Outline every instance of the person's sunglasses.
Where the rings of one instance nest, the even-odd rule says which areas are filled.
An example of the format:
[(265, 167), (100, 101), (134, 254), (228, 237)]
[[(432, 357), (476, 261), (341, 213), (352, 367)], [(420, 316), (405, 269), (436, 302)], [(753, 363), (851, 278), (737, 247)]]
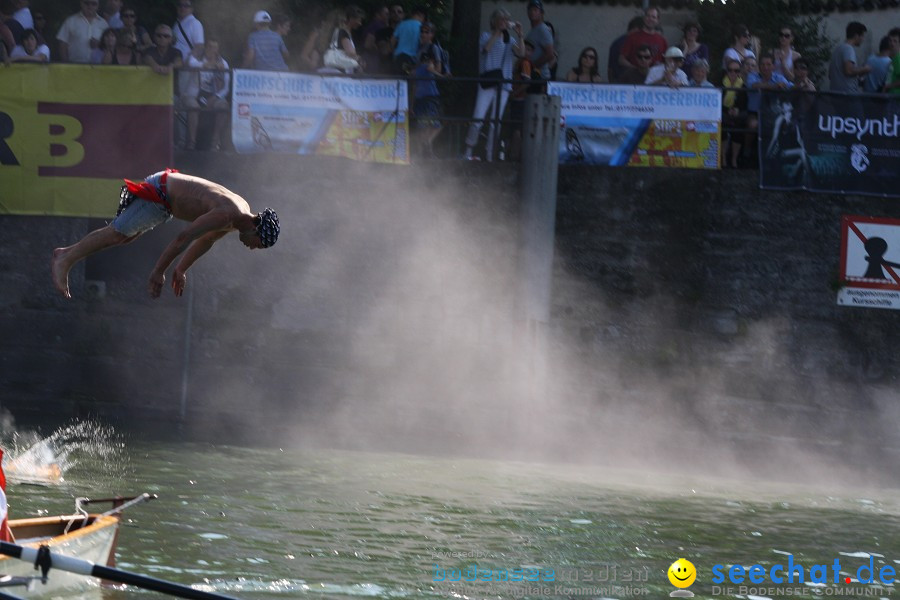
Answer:
[(779, 35), (783, 38), (788, 38), (792, 37), (792, 34), (790, 33), (781, 32)]
[(643, 60), (647, 60), (651, 59), (651, 55), (637, 55), (637, 58)]
[(596, 60), (597, 57), (594, 55), (585, 54), (584, 57), (585, 58), (593, 60)]

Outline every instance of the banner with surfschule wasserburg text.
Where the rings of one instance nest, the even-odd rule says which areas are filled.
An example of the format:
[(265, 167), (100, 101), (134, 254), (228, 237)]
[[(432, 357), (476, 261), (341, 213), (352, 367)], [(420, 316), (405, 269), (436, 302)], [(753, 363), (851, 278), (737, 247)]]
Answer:
[(243, 153), (273, 152), (338, 156), (369, 162), (409, 164), (409, 130), (407, 110), (407, 82), (400, 80), (351, 79), (347, 77), (244, 70), (235, 70), (232, 109), (232, 139), (237, 151)]
[(0, 214), (106, 217), (115, 215), (122, 178), (138, 179), (172, 164), (172, 75), (160, 76), (147, 67), (115, 66), (14, 64), (0, 69)]
[(711, 88), (684, 87), (680, 88), (550, 82), (547, 93), (560, 96), (562, 123), (559, 159), (560, 164), (571, 164), (718, 169), (721, 146), (721, 91)]
[(760, 186), (765, 189), (801, 189), (818, 192), (845, 193), (900, 197), (900, 96), (827, 93), (763, 91), (761, 97), (759, 118), (760, 152)]

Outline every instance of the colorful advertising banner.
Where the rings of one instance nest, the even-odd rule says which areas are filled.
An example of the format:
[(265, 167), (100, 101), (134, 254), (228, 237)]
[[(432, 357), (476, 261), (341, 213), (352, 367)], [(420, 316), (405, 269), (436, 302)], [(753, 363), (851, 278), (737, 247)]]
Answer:
[(141, 178), (172, 164), (172, 76), (159, 76), (146, 67), (14, 64), (0, 69), (0, 214), (106, 217), (115, 213), (122, 178)]
[(877, 308), (900, 309), (900, 220), (895, 219), (858, 216), (843, 216), (842, 221), (842, 237), (840, 278), (842, 286), (838, 293), (837, 301), (838, 305), (863, 308)]
[(900, 198), (900, 104), (896, 96), (848, 95), (832, 93), (786, 92), (764, 91), (761, 96), (760, 113), (760, 187), (768, 189), (800, 189), (819, 192), (863, 194)]
[(340, 77), (246, 70), (235, 70), (232, 109), (232, 133), (234, 146), (239, 153), (275, 152), (340, 156), (362, 161), (409, 164), (409, 130), (407, 114), (407, 82), (399, 80), (371, 80)]
[(562, 131), (560, 138), (559, 164), (579, 164), (624, 166), (679, 167), (706, 169), (719, 169), (721, 138), (721, 91), (709, 88), (679, 88), (550, 82), (547, 92), (561, 97)]

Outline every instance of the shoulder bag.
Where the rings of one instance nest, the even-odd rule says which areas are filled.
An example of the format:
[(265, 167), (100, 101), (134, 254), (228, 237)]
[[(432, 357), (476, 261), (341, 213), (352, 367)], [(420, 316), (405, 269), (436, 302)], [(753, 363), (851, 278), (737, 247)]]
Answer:
[(323, 62), (325, 66), (346, 71), (353, 70), (359, 68), (359, 62), (355, 59), (351, 57), (342, 49), (338, 45), (339, 28), (335, 28), (333, 33), (331, 42), (323, 57)]

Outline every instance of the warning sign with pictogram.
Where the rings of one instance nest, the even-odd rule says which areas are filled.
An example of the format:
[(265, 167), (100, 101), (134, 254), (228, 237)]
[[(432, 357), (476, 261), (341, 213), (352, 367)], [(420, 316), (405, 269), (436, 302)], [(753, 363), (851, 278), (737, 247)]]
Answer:
[(896, 219), (855, 216), (843, 216), (842, 221), (841, 279), (843, 285), (838, 294), (837, 302), (841, 305), (865, 308), (877, 308), (900, 309), (900, 220)]

